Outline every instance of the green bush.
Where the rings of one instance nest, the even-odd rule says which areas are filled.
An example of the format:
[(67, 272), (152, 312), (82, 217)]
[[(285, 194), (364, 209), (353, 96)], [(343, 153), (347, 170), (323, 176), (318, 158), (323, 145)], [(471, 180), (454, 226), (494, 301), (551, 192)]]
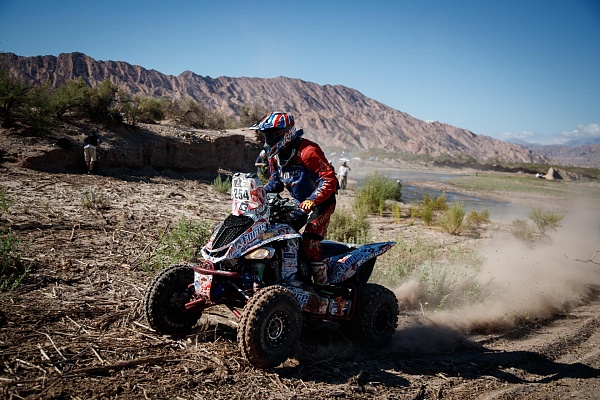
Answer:
[(364, 210), (364, 212), (377, 214), (381, 215), (385, 207), (385, 200), (394, 200), (399, 195), (397, 182), (376, 172), (372, 175), (366, 176), (362, 183), (361, 187), (357, 190), (355, 200), (355, 210)]
[(401, 220), (401, 209), (400, 204), (397, 203), (392, 205), (392, 215), (393, 219), (397, 222), (400, 222)]
[(338, 209), (332, 214), (330, 223), (328, 227), (328, 231), (327, 238), (333, 240), (352, 243), (366, 243), (367, 241), (370, 226), (365, 214), (358, 212), (352, 212)]
[(44, 129), (50, 126), (54, 123), (56, 113), (52, 99), (52, 92), (50, 87), (47, 83), (38, 87), (32, 88), (28, 93), (27, 98), (22, 107), (23, 120), (32, 127), (36, 129), (39, 133), (44, 131)]
[(544, 234), (550, 230), (555, 230), (560, 227), (560, 223), (564, 217), (564, 215), (544, 211), (536, 208), (531, 211), (528, 216), (533, 222), (536, 226), (539, 233)]
[(110, 204), (108, 197), (102, 192), (94, 188), (85, 190), (81, 197), (80, 201), (83, 208), (90, 209), (100, 210), (109, 208)]
[(396, 245), (378, 259), (377, 263), (370, 280), (388, 286), (397, 288), (408, 282), (413, 282), (417, 284), (408, 290), (412, 296), (408, 296), (402, 299), (406, 302), (400, 305), (406, 308), (439, 309), (468, 304), (482, 301), (486, 296), (486, 286), (478, 282), (476, 278), (484, 259), (474, 249), (461, 244), (449, 245), (445, 243), (440, 243), (426, 237), (398, 238)]
[(409, 239), (399, 238), (395, 246), (378, 259), (377, 263), (371, 278), (375, 282), (380, 283), (389, 287), (396, 287), (412, 275), (415, 270), (427, 260), (436, 259), (438, 252), (442, 250), (441, 246), (426, 238), (417, 237)]
[(16, 199), (7, 195), (5, 189), (1, 188), (0, 189), (0, 215), (4, 213), (8, 213), (10, 208), (15, 204), (16, 200)]
[(474, 211), (470, 211), (466, 218), (467, 223), (471, 226), (477, 226), (481, 224), (489, 222), (490, 218), (490, 216), (489, 212), (486, 208), (485, 210), (481, 210), (480, 212)]
[(76, 116), (84, 114), (83, 109), (90, 88), (81, 77), (76, 80), (72, 80), (68, 81), (54, 89), (51, 100), (54, 113), (57, 119), (61, 120), (66, 115), (71, 114)]
[(432, 203), (428, 203), (426, 204), (422, 204), (418, 209), (418, 214), (421, 218), (426, 226), (430, 226), (433, 222), (434, 218), (434, 212), (433, 205)]
[(218, 176), (214, 179), (212, 183), (212, 187), (218, 192), (222, 194), (227, 194), (230, 192), (231, 186), (231, 181), (229, 177), (227, 177), (224, 181), (220, 174), (218, 174)]
[(22, 81), (12, 76), (8, 70), (2, 65), (0, 65), (0, 115), (3, 115), (2, 127), (8, 128), (13, 126), (21, 107), (27, 100), (28, 93), (32, 89)]
[(438, 221), (438, 225), (441, 227), (444, 232), (451, 234), (456, 234), (462, 229), (463, 225), (465, 214), (464, 208), (462, 202), (457, 202), (452, 204), (452, 206), (442, 214)]
[(116, 96), (118, 93), (118, 87), (108, 79), (106, 79), (96, 86), (87, 91), (85, 96), (83, 110), (88, 118), (93, 121), (102, 123), (117, 122), (122, 120), (119, 112), (115, 107), (116, 103)]
[(510, 227), (511, 232), (516, 238), (521, 240), (527, 243), (533, 243), (536, 237), (536, 233), (535, 229), (528, 221), (521, 219), (516, 219), (511, 222)]
[(209, 224), (203, 220), (196, 222), (181, 217), (177, 225), (164, 235), (160, 239), (157, 249), (148, 259), (142, 262), (144, 270), (151, 275), (164, 268), (170, 265), (178, 263), (191, 261), (195, 259), (200, 248), (207, 242), (210, 237), (211, 231)]
[(20, 258), (27, 246), (23, 245), (21, 241), (16, 238), (10, 228), (5, 228), (0, 231), (0, 291), (10, 291), (17, 287), (27, 274), (27, 269), (22, 266)]
[(265, 105), (258, 103), (253, 103), (250, 105), (245, 105), (241, 106), (240, 113), (240, 122), (243, 127), (249, 127), (256, 123), (261, 118), (268, 113), (267, 107)]

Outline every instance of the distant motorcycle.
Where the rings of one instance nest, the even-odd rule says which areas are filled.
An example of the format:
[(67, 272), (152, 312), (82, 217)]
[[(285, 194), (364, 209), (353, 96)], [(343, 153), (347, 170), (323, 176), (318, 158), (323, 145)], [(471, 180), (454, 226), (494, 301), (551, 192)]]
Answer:
[(232, 213), (216, 227), (209, 241), (201, 250), (204, 260), (201, 264), (191, 263), (169, 266), (156, 275), (147, 288), (144, 301), (144, 309), (149, 325), (160, 334), (184, 334), (190, 332), (205, 310), (219, 304), (227, 306), (240, 321), (237, 336), (239, 348), (249, 363), (258, 368), (272, 368), (284, 362), (290, 355), (301, 334), (303, 323), (313, 319), (333, 320), (339, 322), (340, 329), (360, 346), (381, 348), (390, 342), (397, 325), (399, 310), (396, 297), (390, 290), (380, 285), (368, 282), (377, 258), (393, 246), (395, 242), (374, 243), (361, 246), (326, 240), (322, 241), (330, 285), (312, 285), (308, 264), (302, 253), (302, 236), (298, 232), (308, 217), (293, 200), (274, 195), (267, 195), (259, 178), (254, 173), (246, 174), (238, 173), (233, 176), (231, 189)]

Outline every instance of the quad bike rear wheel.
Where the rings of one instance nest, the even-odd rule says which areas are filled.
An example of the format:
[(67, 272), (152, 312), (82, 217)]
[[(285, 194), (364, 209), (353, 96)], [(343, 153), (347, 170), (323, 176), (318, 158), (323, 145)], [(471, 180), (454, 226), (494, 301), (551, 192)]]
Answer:
[(243, 310), (238, 330), (238, 344), (241, 352), (248, 362), (257, 368), (266, 369), (276, 367), (288, 358), (300, 336), (302, 327), (302, 318), (300, 306), (293, 294), (287, 289), (281, 286), (270, 286), (261, 289), (249, 300)]
[(184, 306), (191, 300), (193, 292), (188, 286), (194, 282), (194, 272), (188, 265), (174, 265), (164, 269), (157, 274), (147, 287), (144, 302), (144, 308), (147, 320), (150, 326), (159, 333), (168, 334), (183, 334), (189, 332), (201, 316), (201, 312), (195, 311), (187, 311)]
[(355, 313), (351, 320), (347, 322), (343, 325), (344, 329), (356, 343), (359, 347), (380, 349), (390, 343), (397, 326), (398, 321), (399, 309), (397, 299), (393, 292), (386, 288), (377, 284), (368, 283), (358, 288), (358, 295)]

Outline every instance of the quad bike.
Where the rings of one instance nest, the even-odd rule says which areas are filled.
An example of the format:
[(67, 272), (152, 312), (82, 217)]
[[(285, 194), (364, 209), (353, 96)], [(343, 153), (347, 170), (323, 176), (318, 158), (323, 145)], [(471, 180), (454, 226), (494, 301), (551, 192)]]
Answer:
[(254, 173), (247, 174), (237, 173), (232, 178), (232, 213), (216, 227), (209, 241), (201, 250), (204, 260), (201, 264), (187, 263), (168, 267), (155, 276), (147, 288), (144, 301), (144, 309), (149, 324), (156, 332), (164, 334), (185, 334), (191, 331), (205, 310), (216, 305), (225, 305), (239, 320), (237, 337), (240, 350), (249, 363), (258, 368), (272, 368), (284, 362), (290, 355), (299, 339), (304, 322), (319, 319), (338, 322), (341, 330), (360, 347), (381, 348), (390, 342), (397, 325), (399, 311), (396, 297), (391, 291), (382, 286), (368, 282), (377, 257), (393, 246), (395, 242), (374, 243), (360, 246), (325, 240), (322, 244), (330, 285), (314, 285), (311, 281), (308, 264), (302, 255), (302, 236), (297, 231), (305, 224), (308, 217), (293, 200), (274, 195), (267, 195), (260, 180)]

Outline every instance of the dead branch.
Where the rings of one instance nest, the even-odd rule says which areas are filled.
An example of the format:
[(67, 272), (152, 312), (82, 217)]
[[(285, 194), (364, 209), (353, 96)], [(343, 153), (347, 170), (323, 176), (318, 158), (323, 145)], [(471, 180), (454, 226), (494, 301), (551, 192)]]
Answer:
[(90, 374), (106, 372), (113, 370), (123, 369), (144, 364), (154, 364), (165, 361), (174, 360), (177, 358), (172, 355), (168, 356), (144, 357), (132, 360), (123, 361), (108, 365), (97, 366), (81, 368), (73, 370), (68, 376), (83, 374)]
[(566, 255), (566, 254), (564, 255), (565, 257), (566, 258), (573, 261), (584, 262), (589, 262), (598, 265), (600, 265), (600, 262), (595, 261), (593, 260), (600, 251), (600, 250), (596, 250), (591, 258), (587, 260), (577, 259), (571, 258)]

